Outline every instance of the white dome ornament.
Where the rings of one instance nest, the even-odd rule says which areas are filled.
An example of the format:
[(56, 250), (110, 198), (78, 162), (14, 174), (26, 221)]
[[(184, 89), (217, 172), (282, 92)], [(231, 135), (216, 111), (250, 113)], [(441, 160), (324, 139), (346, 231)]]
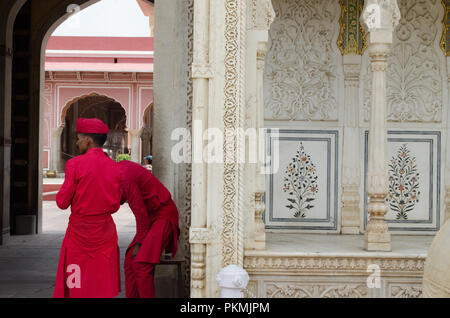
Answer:
[(216, 277), (216, 281), (218, 285), (221, 289), (221, 298), (244, 298), (243, 290), (246, 288), (249, 281), (249, 275), (244, 269), (239, 266), (235, 265), (229, 265), (221, 270)]

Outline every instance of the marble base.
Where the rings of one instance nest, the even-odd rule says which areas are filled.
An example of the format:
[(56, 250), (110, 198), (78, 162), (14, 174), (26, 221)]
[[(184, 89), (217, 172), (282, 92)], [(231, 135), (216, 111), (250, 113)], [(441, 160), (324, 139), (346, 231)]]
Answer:
[(341, 229), (341, 233), (345, 235), (359, 235), (360, 233), (360, 228), (358, 227), (344, 227)]
[(364, 249), (364, 235), (360, 235), (288, 234), (267, 233), (266, 249), (259, 251), (246, 251), (244, 258), (244, 267), (250, 275), (250, 281), (248, 287), (249, 295), (265, 298), (280, 297), (286, 298), (357, 297), (366, 298), (389, 297), (421, 297), (424, 264), (428, 249), (433, 239), (431, 236), (404, 236), (398, 235), (392, 236), (392, 252), (380, 251), (368, 251)]
[(372, 233), (366, 232), (365, 237), (365, 250), (370, 251), (391, 251), (391, 237), (390, 233)]

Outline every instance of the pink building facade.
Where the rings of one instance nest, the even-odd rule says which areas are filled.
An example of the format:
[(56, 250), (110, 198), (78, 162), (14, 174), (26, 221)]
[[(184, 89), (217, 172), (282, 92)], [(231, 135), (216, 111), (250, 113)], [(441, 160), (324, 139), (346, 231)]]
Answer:
[[(63, 144), (61, 140), (69, 109), (74, 105), (81, 102), (85, 99), (95, 97), (96, 103), (118, 103), (123, 108), (126, 118), (125, 122), (127, 138), (126, 146), (129, 150), (133, 161), (142, 162), (142, 157), (151, 154), (151, 119), (153, 100), (153, 38), (82, 37), (59, 36), (50, 38), (46, 49), (45, 70), (45, 106), (43, 122), (43, 140), (44, 170), (54, 170), (61, 173), (64, 169), (62, 150)], [(76, 118), (77, 114), (71, 116)]]

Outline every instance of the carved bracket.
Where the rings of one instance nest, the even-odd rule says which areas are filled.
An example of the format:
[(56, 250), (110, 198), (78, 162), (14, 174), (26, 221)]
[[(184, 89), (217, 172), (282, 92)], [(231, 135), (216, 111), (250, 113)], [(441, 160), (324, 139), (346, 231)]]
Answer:
[(211, 64), (205, 64), (197, 63), (193, 63), (192, 66), (192, 78), (195, 79), (210, 79), (214, 77), (212, 69)]
[(192, 226), (189, 230), (189, 242), (192, 244), (207, 244), (212, 242), (213, 233), (207, 228), (192, 228)]

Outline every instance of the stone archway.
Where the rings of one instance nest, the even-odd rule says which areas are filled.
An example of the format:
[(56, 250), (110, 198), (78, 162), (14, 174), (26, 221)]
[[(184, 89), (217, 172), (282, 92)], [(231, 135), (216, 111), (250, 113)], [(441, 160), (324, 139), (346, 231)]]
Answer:
[[(41, 117), (44, 106), (44, 60), (47, 41), (57, 26), (69, 17), (67, 10), (69, 5), (79, 5), (81, 10), (100, 0), (47, 0), (44, 7), (39, 1), (12, 0), (0, 2), (0, 16), (9, 17), (4, 21), (0, 21), (0, 26), (9, 25), (0, 28), (0, 61), (0, 73), (5, 75), (6, 83), (0, 87), (0, 97), (3, 103), (1, 127), (6, 134), (1, 136), (6, 149), (1, 162), (3, 176), (1, 192), (3, 202), (1, 216), (2, 237), (8, 237), (10, 232), (14, 232), (15, 224), (10, 227), (10, 218), (14, 219), (18, 215), (31, 215), (35, 221), (25, 234), (40, 233), (42, 229), (42, 166), (43, 156), (41, 152), (43, 142)], [(183, 272), (185, 295), (189, 295), (190, 277), (190, 246), (188, 242), (191, 210), (190, 190), (191, 174), (190, 165), (176, 166), (170, 159), (170, 131), (177, 127), (191, 127), (192, 109), (192, 84), (190, 80), (192, 59), (193, 19), (193, 0), (183, 2), (155, 2), (155, 58), (158, 62), (154, 72), (157, 84), (154, 88), (155, 96), (154, 119), (153, 149), (154, 161), (158, 167), (156, 175), (174, 195), (174, 199), (180, 211), (180, 225), (182, 232), (180, 240), (180, 251), (178, 256), (186, 260)], [(11, 69), (15, 58), (19, 64), (28, 68), (19, 74), (26, 75), (28, 79), (18, 79), (28, 82), (29, 86), (20, 96), (25, 116), (11, 116), (11, 97), (13, 93), (11, 87), (18, 86), (11, 78), (18, 72)], [(22, 158), (14, 158), (17, 164), (28, 164), (20, 169), (21, 180), (17, 180), (19, 174), (9, 173), (11, 164), (10, 146), (15, 146), (16, 140), (12, 139), (9, 134), (11, 124), (19, 128), (21, 124), (28, 135), (28, 144), (19, 144), (25, 151)], [(12, 56), (13, 46), (12, 42), (3, 42), (3, 36), (13, 39), (13, 25), (16, 14), (26, 2), (27, 8), (22, 13), (22, 17), (29, 22), (24, 30), (20, 30), (17, 35), (25, 35), (27, 47), (24, 52)], [(167, 70), (174, 67), (183, 72), (185, 77), (175, 72), (168, 74)], [(23, 196), (16, 186), (26, 191)], [(12, 196), (18, 198), (17, 202), (12, 201)], [(167, 46), (167, 39), (173, 39)], [(16, 149), (11, 154), (16, 155)]]
[(118, 154), (128, 151), (128, 142), (126, 122), (126, 112), (118, 102), (111, 98), (94, 93), (76, 98), (73, 102), (69, 102), (63, 109), (61, 116), (61, 121), (63, 125), (60, 142), (60, 147), (61, 172), (65, 164), (70, 158), (79, 154), (75, 145), (76, 137), (75, 127), (77, 118), (98, 118), (107, 124), (110, 129), (107, 140), (103, 148), (113, 159)]

